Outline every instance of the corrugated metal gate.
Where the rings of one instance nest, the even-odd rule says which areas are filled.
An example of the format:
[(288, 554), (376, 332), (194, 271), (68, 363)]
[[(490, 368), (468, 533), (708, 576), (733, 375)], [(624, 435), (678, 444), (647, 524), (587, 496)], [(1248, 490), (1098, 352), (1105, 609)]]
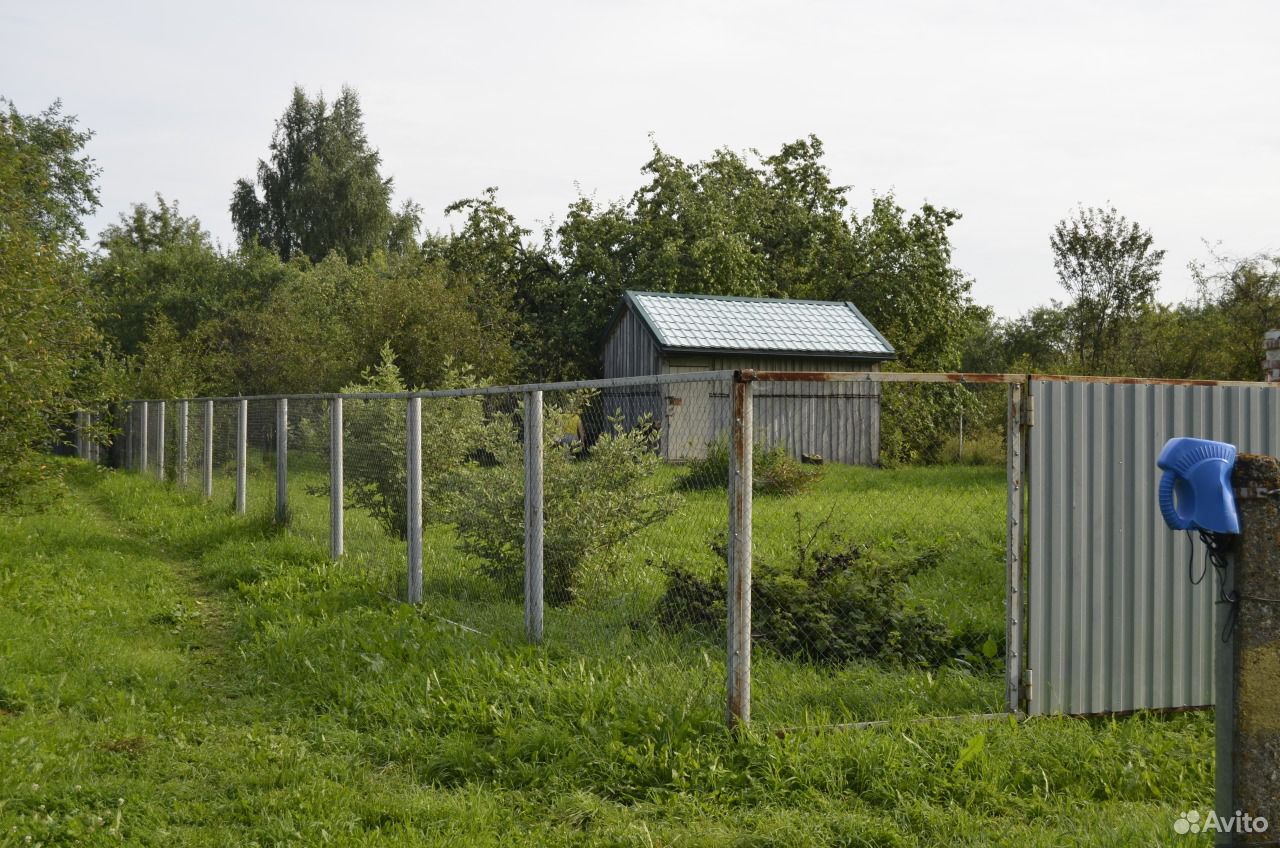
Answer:
[(1165, 441), (1173, 436), (1193, 436), (1229, 442), (1246, 452), (1280, 455), (1280, 389), (1260, 384), (1141, 383), (1032, 378), (1030, 386), (1036, 415), (1029, 431), (1027, 659), (1031, 714), (1080, 714), (1203, 706), (1213, 702), (1213, 574), (1194, 587), (1189, 577), (1188, 557), (1193, 553), (1196, 576), (1205, 563), (1202, 545), (1164, 526), (1156, 500), (1156, 458)]

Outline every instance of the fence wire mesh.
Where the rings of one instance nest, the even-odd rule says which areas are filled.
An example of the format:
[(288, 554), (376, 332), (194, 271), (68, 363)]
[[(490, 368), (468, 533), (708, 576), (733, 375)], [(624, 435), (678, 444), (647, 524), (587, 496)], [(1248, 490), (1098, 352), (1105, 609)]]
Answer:
[[(993, 712), (1004, 708), (1007, 385), (855, 381), (767, 380), (752, 384), (752, 715), (766, 726), (826, 725), (911, 715)], [(689, 709), (721, 711), (725, 702), (734, 382), (692, 374), (684, 382), (421, 398), (422, 613), (513, 645), (526, 640), (526, 494), (530, 400), (541, 396), (543, 643), (550, 656), (635, 665)], [(178, 402), (130, 404), (124, 462), (167, 480), (193, 493), (203, 492), (208, 461), (214, 505), (234, 509), (241, 426), (245, 448), (245, 511), (251, 520), (276, 523), (310, 549), (331, 550), (335, 496), (341, 500), (342, 558), (325, 572), (376, 583), (389, 600), (404, 600), (409, 588), (408, 408), (404, 397), (287, 398), (284, 513), (277, 512), (278, 399), (189, 401), (184, 430)], [(341, 444), (341, 490), (332, 489), (334, 442)], [(334, 432), (335, 403), (341, 406), (342, 432)]]
[(996, 712), (1004, 708), (1007, 386), (936, 383), (837, 383), (761, 382), (755, 384), (752, 614), (754, 719), (771, 725), (834, 724), (887, 718), (905, 714), (958, 714)]

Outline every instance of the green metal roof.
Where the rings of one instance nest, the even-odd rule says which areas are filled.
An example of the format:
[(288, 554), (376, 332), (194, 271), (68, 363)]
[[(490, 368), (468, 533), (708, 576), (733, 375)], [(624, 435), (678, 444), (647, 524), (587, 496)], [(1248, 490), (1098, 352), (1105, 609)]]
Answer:
[(624, 300), (648, 327), (664, 350), (676, 350), (817, 355), (887, 359), (896, 356), (893, 347), (851, 302), (797, 300), (627, 291)]

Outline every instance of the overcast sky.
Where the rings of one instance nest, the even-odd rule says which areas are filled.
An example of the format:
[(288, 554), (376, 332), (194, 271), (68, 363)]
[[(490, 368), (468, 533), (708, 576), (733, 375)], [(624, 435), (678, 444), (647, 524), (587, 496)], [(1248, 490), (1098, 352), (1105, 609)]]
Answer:
[(1280, 249), (1280, 50), (1280, 2), (803, 2), (462, 2), (446, 3), (206, 2), (123, 3), (0, 0), (0, 93), (31, 113), (57, 98), (97, 134), (89, 149), (102, 167), (102, 209), (89, 226), (95, 233), (132, 204), (162, 192), (225, 244), (232, 242), (228, 203), (235, 178), (251, 175), (295, 83), (332, 95), (345, 83), (359, 90), (370, 135), (400, 196), (423, 204), (428, 229), (448, 228), (441, 209), (449, 202), (496, 184), (502, 201), (530, 228), (558, 217), (580, 191), (605, 200), (629, 196), (639, 184), (651, 132), (662, 147), (686, 159), (702, 159), (718, 146), (767, 152), (811, 132), (823, 139), (834, 180), (853, 186), (854, 205), (865, 210), (873, 193), (893, 192), (910, 209), (927, 200), (964, 213), (953, 234), (956, 264), (974, 279), (974, 297), (1008, 316), (1059, 295), (1047, 242), (1052, 226), (1077, 204), (1112, 204), (1151, 230), (1166, 257), (1162, 297), (1175, 301), (1192, 293), (1187, 261), (1205, 257), (1204, 239), (1235, 255)]

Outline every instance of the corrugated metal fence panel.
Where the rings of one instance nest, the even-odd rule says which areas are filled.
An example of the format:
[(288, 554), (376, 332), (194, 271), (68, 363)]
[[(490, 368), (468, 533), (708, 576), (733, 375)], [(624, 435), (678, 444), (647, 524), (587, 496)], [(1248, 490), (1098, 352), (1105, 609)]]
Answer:
[(1190, 583), (1188, 557), (1197, 576), (1205, 564), (1203, 545), (1165, 527), (1155, 497), (1159, 474), (1154, 461), (1167, 438), (1193, 436), (1229, 442), (1248, 452), (1280, 454), (1280, 391), (1266, 387), (1123, 384), (1036, 380), (1031, 384), (1036, 410), (1030, 437), (1029, 520), (1028, 667), (1034, 676), (1029, 712), (1078, 714), (1211, 705), (1213, 698), (1214, 587), (1211, 573), (1197, 586)]

